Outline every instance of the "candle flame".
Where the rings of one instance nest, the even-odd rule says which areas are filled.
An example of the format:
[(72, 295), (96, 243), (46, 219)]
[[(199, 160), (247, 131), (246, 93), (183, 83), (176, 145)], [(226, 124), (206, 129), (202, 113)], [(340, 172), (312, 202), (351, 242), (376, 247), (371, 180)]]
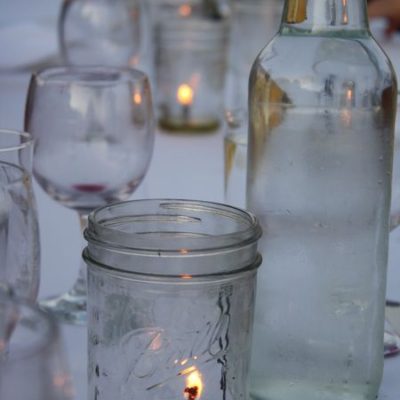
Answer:
[(192, 400), (199, 399), (201, 396), (203, 389), (203, 383), (202, 381), (200, 372), (196, 369), (194, 371), (190, 373), (186, 380), (186, 387), (184, 391), (185, 398), (188, 400)]
[(178, 88), (177, 95), (177, 99), (180, 104), (184, 106), (187, 106), (192, 104), (193, 100), (193, 89), (187, 84), (181, 84)]
[(347, 88), (346, 97), (349, 102), (350, 101), (353, 99), (353, 91), (350, 87), (348, 90)]
[(142, 97), (140, 92), (136, 91), (135, 92), (133, 95), (133, 100), (136, 105), (140, 105), (142, 102)]
[(133, 68), (137, 67), (139, 63), (140, 60), (138, 55), (130, 57), (128, 61), (128, 65)]
[(347, 8), (348, 6), (347, 2), (349, 2), (346, 0), (342, 0), (343, 14), (343, 22), (344, 24), (348, 24), (349, 20), (348, 22), (348, 12)]
[(192, 9), (190, 5), (186, 4), (182, 4), (179, 8), (178, 11), (179, 15), (183, 17), (187, 17), (191, 15), (192, 11)]

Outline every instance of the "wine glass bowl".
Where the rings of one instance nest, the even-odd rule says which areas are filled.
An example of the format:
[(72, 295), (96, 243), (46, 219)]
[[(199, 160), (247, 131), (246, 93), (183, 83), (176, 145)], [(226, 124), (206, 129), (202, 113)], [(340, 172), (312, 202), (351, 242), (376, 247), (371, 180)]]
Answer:
[[(36, 140), (33, 168), (35, 178), (48, 195), (61, 204), (78, 211), (84, 228), (87, 214), (96, 208), (113, 202), (127, 199), (135, 190), (143, 179), (149, 167), (154, 143), (154, 122), (150, 87), (146, 74), (133, 69), (100, 66), (82, 67), (60, 67), (47, 69), (33, 75), (30, 83), (26, 107), (25, 120), (26, 129), (30, 131)], [(86, 293), (85, 274), (82, 267), (79, 285), (69, 292), (68, 296), (46, 305), (65, 319), (72, 322), (76, 320), (82, 321), (85, 317)], [(75, 304), (77, 311), (70, 310), (70, 303)]]

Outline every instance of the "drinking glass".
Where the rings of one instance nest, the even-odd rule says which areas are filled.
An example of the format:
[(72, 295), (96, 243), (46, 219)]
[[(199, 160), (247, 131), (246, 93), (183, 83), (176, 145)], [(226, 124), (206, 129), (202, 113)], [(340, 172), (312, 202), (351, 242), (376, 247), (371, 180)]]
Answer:
[(38, 293), (40, 274), (40, 248), (36, 204), (31, 181), (33, 141), (31, 134), (9, 130), (0, 130), (0, 258), (2, 262), (0, 268), (0, 281), (11, 286), (19, 297), (35, 301)]
[(228, 72), (226, 76), (225, 95), (225, 108), (228, 110), (235, 110), (241, 108), (247, 109), (248, 80), (252, 65), (258, 53), (264, 48), (266, 44), (278, 31), (282, 14), (283, 4), (283, 0), (231, 0), (231, 20), (230, 43), (228, 68)]
[(226, 111), (225, 116), (224, 151), (224, 197), (225, 203), (242, 208), (246, 208), (246, 184), (247, 162), (247, 139), (248, 117), (246, 108), (240, 108)]
[(73, 398), (73, 389), (60, 337), (58, 326), (51, 316), (33, 305), (24, 302), (6, 293), (3, 287), (0, 296), (0, 325), (1, 329), (0, 336), (0, 396), (1, 400), (67, 400)]
[[(82, 230), (85, 227), (88, 213), (97, 207), (128, 198), (138, 186), (146, 174), (152, 154), (154, 139), (154, 123), (151, 94), (147, 76), (142, 72), (128, 68), (96, 67), (61, 67), (44, 70), (33, 75), (30, 83), (26, 107), (25, 124), (36, 140), (34, 156), (34, 174), (39, 184), (54, 200), (79, 212)], [(61, 319), (73, 323), (84, 323), (86, 318), (86, 267), (82, 263), (78, 279), (72, 289), (64, 295), (42, 301), (42, 306), (55, 312)]]
[(138, 62), (140, 43), (140, 10), (138, 0), (64, 0), (62, 6), (58, 23), (58, 33), (61, 52), (64, 63), (72, 65), (94, 65), (135, 66)]

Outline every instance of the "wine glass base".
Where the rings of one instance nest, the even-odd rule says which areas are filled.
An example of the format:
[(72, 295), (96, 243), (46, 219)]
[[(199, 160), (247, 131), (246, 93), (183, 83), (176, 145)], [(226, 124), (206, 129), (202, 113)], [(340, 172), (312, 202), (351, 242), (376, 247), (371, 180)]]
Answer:
[(400, 354), (400, 337), (395, 334), (385, 331), (384, 336), (384, 356), (386, 357), (390, 357), (395, 355)]
[(68, 292), (60, 296), (51, 297), (46, 299), (40, 300), (39, 303), (40, 307), (46, 311), (52, 314), (61, 322), (77, 325), (86, 325), (87, 318), (86, 311), (86, 296), (77, 296)]

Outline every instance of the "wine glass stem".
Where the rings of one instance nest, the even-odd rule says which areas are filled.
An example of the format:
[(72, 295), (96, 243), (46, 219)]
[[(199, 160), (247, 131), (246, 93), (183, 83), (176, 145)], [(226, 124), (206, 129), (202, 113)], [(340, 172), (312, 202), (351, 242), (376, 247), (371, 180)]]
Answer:
[[(87, 291), (87, 282), (86, 278), (87, 274), (87, 270), (86, 265), (82, 257), (80, 257), (80, 264), (78, 277), (76, 281), (70, 291), (70, 295), (77, 297), (86, 297)], [(79, 213), (79, 217), (81, 234), (81, 238), (83, 238), (83, 233), (87, 226), (87, 222), (88, 216), (86, 213)], [(82, 250), (85, 245), (86, 244), (82, 243)]]

